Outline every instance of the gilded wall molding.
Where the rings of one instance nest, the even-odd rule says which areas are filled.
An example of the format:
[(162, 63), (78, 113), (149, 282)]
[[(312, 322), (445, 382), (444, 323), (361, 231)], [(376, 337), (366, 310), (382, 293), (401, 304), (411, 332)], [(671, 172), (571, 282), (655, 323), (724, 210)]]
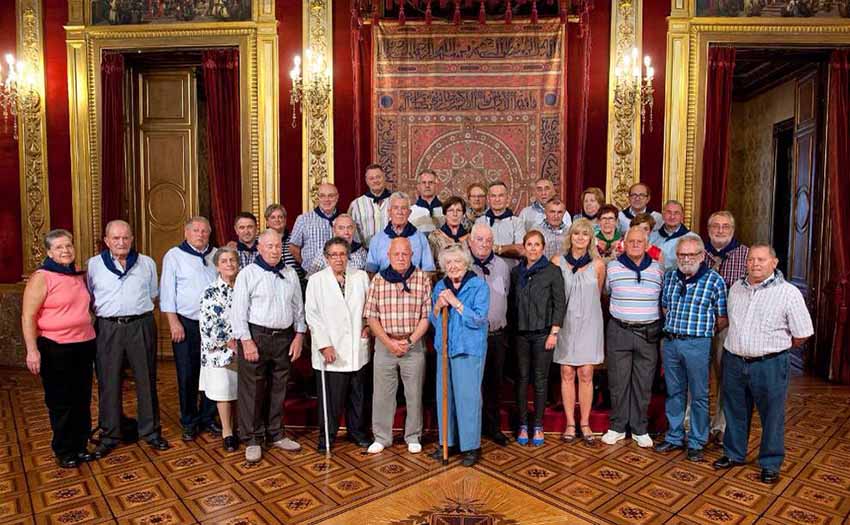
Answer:
[[(326, 59), (330, 82), (327, 98), (317, 97), (312, 101), (306, 95), (302, 103), (302, 181), (302, 204), (303, 212), (312, 209), (317, 201), (318, 187), (322, 182), (334, 182), (333, 147), (333, 41), (332, 6), (329, 0), (303, 0), (303, 50), (311, 49), (315, 55), (320, 55)], [(315, 77), (309, 67), (303, 67), (303, 86), (309, 86)]]
[(44, 66), (42, 10), (41, 0), (16, 0), (16, 10), (18, 33), (17, 58), (25, 63), (31, 91), (23, 95), (23, 100), (19, 107), (18, 121), (19, 131), (20, 187), (22, 217), (22, 246), (24, 275), (28, 275), (40, 265), (45, 256), (43, 238), (50, 228), (46, 125), (44, 101)]
[(639, 180), (640, 122), (640, 101), (627, 100), (618, 91), (616, 70), (623, 59), (635, 47), (638, 51), (638, 57), (642, 56), (641, 50), (642, 36), (642, 0), (615, 0), (611, 18), (611, 57), (609, 61), (609, 108), (606, 193), (614, 204), (621, 208), (628, 205), (628, 187)]

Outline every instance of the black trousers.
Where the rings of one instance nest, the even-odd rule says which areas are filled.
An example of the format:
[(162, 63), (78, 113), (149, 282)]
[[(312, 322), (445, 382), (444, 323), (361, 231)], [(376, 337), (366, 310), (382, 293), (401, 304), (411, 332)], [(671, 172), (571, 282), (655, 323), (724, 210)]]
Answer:
[(178, 390), (180, 406), (180, 424), (185, 429), (202, 429), (213, 423), (216, 412), (216, 404), (205, 396), (203, 392), (199, 392), (199, 381), (201, 365), (200, 358), (200, 348), (201, 344), (199, 322), (179, 315), (178, 316), (185, 333), (185, 339), (178, 343), (172, 343), (178, 382)]
[(527, 391), (530, 377), (533, 377), (534, 400), (534, 410), (533, 419), (530, 426), (542, 427), (546, 401), (549, 371), (554, 352), (545, 350), (545, 341), (548, 335), (548, 329), (534, 332), (518, 332), (515, 339), (518, 367), (518, 378), (516, 386), (516, 396), (519, 425), (529, 425), (527, 410)]
[(133, 371), (136, 388), (138, 433), (141, 438), (149, 441), (160, 436), (161, 429), (156, 382), (156, 325), (152, 314), (148, 314), (126, 323), (122, 323), (99, 317), (96, 322), (97, 340), (97, 371), (99, 390), (99, 420), (103, 430), (101, 439), (105, 444), (116, 445), (121, 439), (122, 389), (122, 378), (123, 364), (125, 356)]
[(501, 423), (500, 406), (501, 389), (507, 345), (507, 339), (504, 331), (489, 333), (486, 358), (482, 386), (483, 410), (482, 435), (491, 435), (500, 430)]
[(289, 348), (295, 334), (293, 329), (274, 330), (251, 324), (249, 327), (252, 339), (258, 347), (259, 360), (255, 362), (246, 361), (240, 344), (238, 355), (238, 385), (237, 402), (239, 427), (241, 438), (248, 446), (261, 444), (267, 439), (273, 442), (284, 438), (284, 433), (282, 420), (283, 410), (291, 364), (289, 353)]
[[(368, 437), (366, 428), (367, 420), (365, 416), (365, 388), (368, 377), (368, 367), (364, 366), (360, 370), (349, 372), (325, 372), (327, 399), (328, 423), (328, 430), (331, 443), (333, 443), (339, 428), (339, 418), (344, 407), (346, 425), (349, 438), (355, 441), (366, 441)], [(318, 399), (317, 407), (318, 413), (319, 434), (318, 441), (323, 444), (325, 440), (323, 391), (322, 386), (322, 374), (320, 370), (315, 370)]]
[(61, 344), (40, 336), (37, 340), (37, 346), (41, 355), (41, 377), (53, 435), (51, 445), (56, 457), (61, 458), (83, 451), (86, 447), (91, 430), (91, 417), (92, 369), (96, 348), (94, 339), (85, 342)]

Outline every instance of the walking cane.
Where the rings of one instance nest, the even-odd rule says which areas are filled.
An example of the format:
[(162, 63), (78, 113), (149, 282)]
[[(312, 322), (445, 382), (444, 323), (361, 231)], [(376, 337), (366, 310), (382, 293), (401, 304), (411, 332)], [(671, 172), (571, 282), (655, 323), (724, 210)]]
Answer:
[(442, 358), (441, 362), (442, 378), (442, 427), (443, 431), (442, 444), (442, 464), (447, 466), (448, 462), (448, 376), (449, 372), (448, 361), (448, 319), (449, 311), (447, 306), (442, 309)]
[(326, 458), (330, 458), (331, 452), (331, 445), (329, 439), (328, 413), (327, 406), (327, 395), (325, 371), (326, 365), (323, 354), (322, 356), (321, 363), (322, 400), (323, 404), (324, 432), (325, 444), (325, 454)]

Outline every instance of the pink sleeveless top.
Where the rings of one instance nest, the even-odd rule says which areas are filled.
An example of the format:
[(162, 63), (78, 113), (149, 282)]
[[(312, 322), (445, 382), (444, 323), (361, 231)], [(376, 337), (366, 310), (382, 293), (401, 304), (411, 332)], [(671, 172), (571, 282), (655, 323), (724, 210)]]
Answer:
[(85, 281), (85, 275), (77, 275), (73, 276), (42, 270), (37, 271), (45, 277), (47, 290), (44, 302), (37, 315), (37, 326), (39, 335), (61, 344), (82, 342), (96, 338), (89, 311), (90, 297)]

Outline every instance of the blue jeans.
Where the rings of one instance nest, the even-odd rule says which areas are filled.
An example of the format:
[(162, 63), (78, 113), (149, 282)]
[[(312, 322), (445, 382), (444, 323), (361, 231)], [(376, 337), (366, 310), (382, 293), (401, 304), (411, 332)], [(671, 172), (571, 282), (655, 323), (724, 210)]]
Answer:
[[(667, 393), (665, 412), (669, 426), (664, 440), (679, 447), (687, 443), (688, 448), (701, 450), (707, 441), (709, 430), (709, 374), (711, 343), (711, 338), (707, 337), (685, 339), (664, 339), (662, 343), (662, 355)], [(690, 432), (685, 437), (684, 424), (688, 394), (690, 394)]]
[(201, 342), (199, 322), (179, 315), (178, 316), (185, 333), (185, 338), (179, 343), (172, 343), (178, 382), (178, 389), (180, 409), (180, 422), (183, 429), (191, 429), (202, 430), (214, 422), (214, 418), (217, 408), (215, 402), (207, 399), (204, 393), (199, 391), (199, 380), (201, 365)]
[(754, 405), (758, 410), (762, 426), (762, 432), (758, 463), (764, 469), (779, 472), (784, 458), (784, 437), (785, 405), (788, 387), (789, 367), (789, 351), (761, 361), (747, 363), (744, 359), (725, 350), (722, 363), (723, 389), (723, 409), (726, 420), (726, 428), (723, 441), (725, 455), (734, 461), (745, 461)]

